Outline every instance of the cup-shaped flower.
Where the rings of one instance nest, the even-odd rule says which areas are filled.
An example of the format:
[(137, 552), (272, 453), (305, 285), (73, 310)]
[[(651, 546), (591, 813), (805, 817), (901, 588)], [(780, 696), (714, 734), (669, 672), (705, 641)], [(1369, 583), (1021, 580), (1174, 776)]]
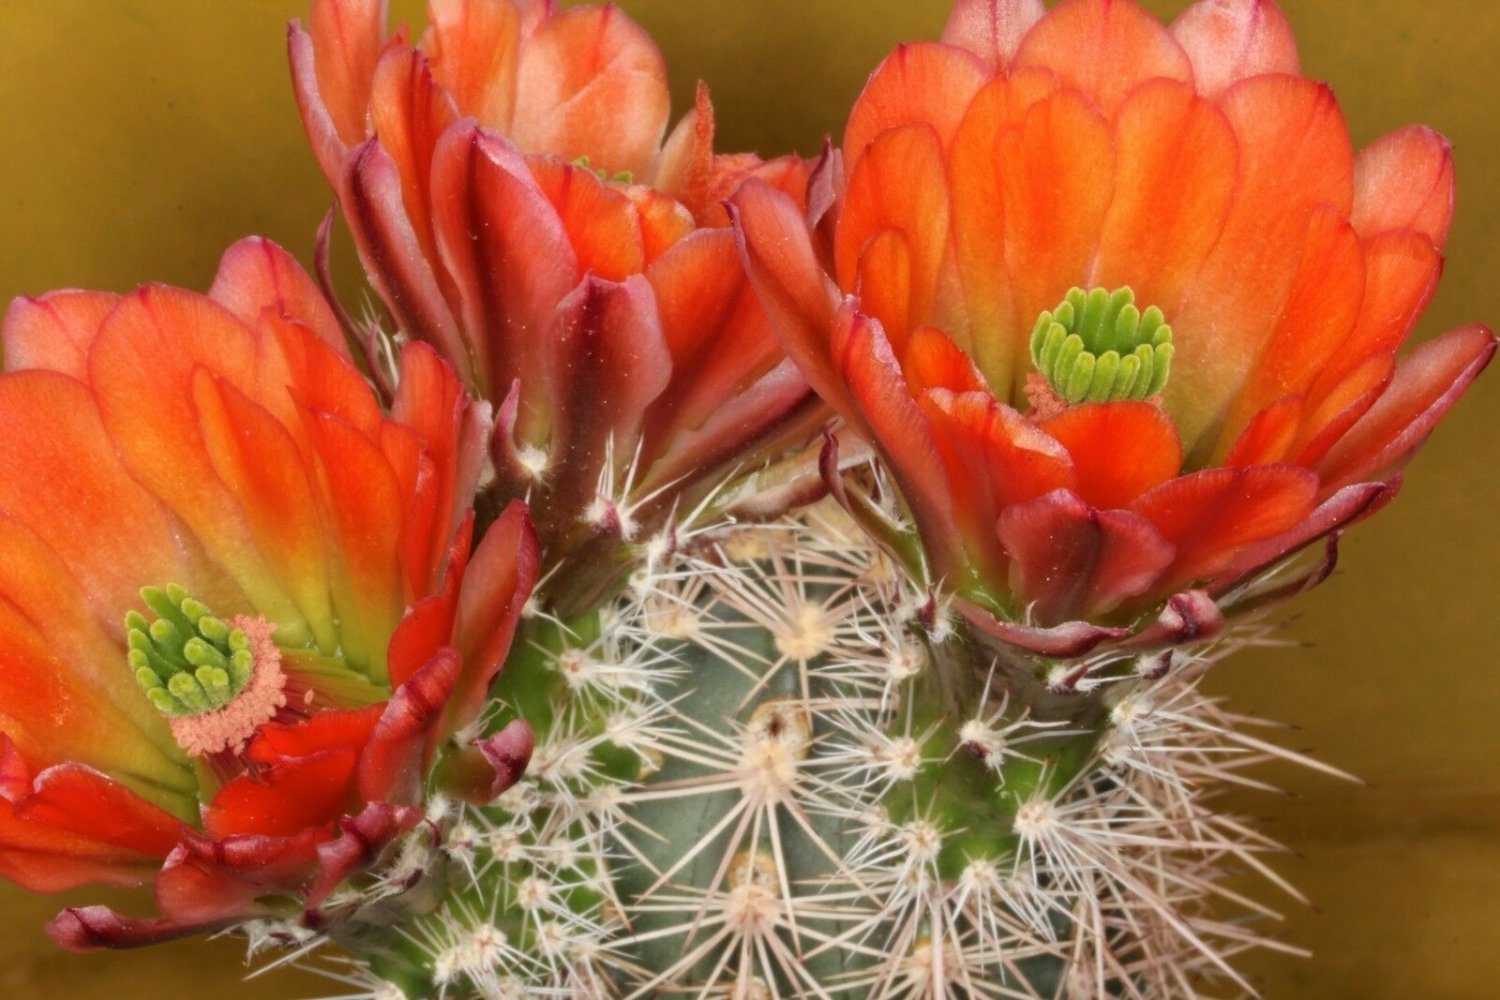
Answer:
[(485, 691), (500, 668), (536, 574), (537, 552), (523, 506), (505, 511), (471, 553), (473, 491), (483, 455), (487, 410), (469, 402), (448, 365), (423, 344), (402, 351), (396, 400), (387, 414), (347, 354), (339, 326), (314, 284), (282, 250), (262, 240), (246, 240), (229, 249), (209, 296), (154, 285), (125, 296), (69, 290), (13, 302), (3, 325), (6, 372), (0, 375), (0, 874), (32, 890), (53, 891), (92, 881), (154, 885), (159, 916), (134, 920), (97, 907), (65, 911), (52, 926), (54, 938), (71, 947), (135, 944), (321, 903), (343, 878), (424, 817), (424, 784), (438, 756), (489, 749), (503, 780), (529, 751), (529, 732), (514, 727), (474, 747)]
[(878, 67), (851, 113), (841, 150), (821, 166), (842, 205), (836, 227), (811, 233), (791, 200), (752, 182), (735, 199), (749, 267), (789, 349), (818, 391), (883, 454), (921, 538), (921, 562), (985, 631), (1035, 651), (1066, 656), (1133, 635), (1136, 644), (1213, 627), (1227, 594), (1314, 540), (1335, 534), (1395, 491), (1401, 466), (1489, 359), (1495, 340), (1482, 326), (1458, 330), (1395, 358), (1436, 285), (1453, 206), (1453, 170), (1447, 142), (1426, 127), (1401, 128), (1356, 155), (1329, 88), (1303, 77), (1286, 19), (1270, 0), (1202, 0), (1166, 28), (1128, 0), (1066, 0), (1045, 13), (1039, 0), (963, 0), (939, 42), (901, 46)]
[(807, 434), (820, 405), (781, 348), (744, 276), (721, 201), (742, 178), (755, 175), (802, 200), (808, 171), (802, 160), (713, 155), (713, 110), (701, 86), (696, 107), (662, 144), (669, 108), (662, 57), (648, 36), (613, 6), (560, 9), (542, 0), (431, 0), (427, 33), (413, 46), (403, 30), (385, 39), (383, 4), (364, 0), (315, 0), (306, 29), (293, 24), (289, 46), (299, 104), (310, 140), (337, 195), (368, 274), (402, 333), (434, 345), (499, 412), (493, 447), (499, 498), (529, 496), (549, 566), (573, 555), (575, 563), (601, 564), (598, 537), (629, 537), (655, 527), (675, 504), (694, 504), (730, 470), (750, 470)]

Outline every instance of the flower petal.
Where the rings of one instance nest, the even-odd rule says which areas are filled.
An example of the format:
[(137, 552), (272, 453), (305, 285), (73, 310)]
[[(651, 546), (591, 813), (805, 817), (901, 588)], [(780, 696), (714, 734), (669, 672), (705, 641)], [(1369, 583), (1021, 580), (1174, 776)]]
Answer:
[(1352, 223), (1365, 239), (1385, 231), (1405, 229), (1424, 234), (1435, 247), (1441, 248), (1447, 239), (1454, 211), (1454, 169), (1451, 145), (1442, 135), (1424, 126), (1409, 126), (1385, 135), (1359, 153), (1355, 161), (1355, 193)]
[(307, 29), (316, 58), (316, 76), (318, 91), (339, 134), (346, 145), (353, 146), (366, 138), (366, 111), (369, 106), (371, 79), (383, 42), (386, 0), (312, 0)]
[(458, 681), (449, 716), (455, 727), (466, 725), (478, 714), (489, 687), (504, 665), (522, 614), (537, 582), (540, 558), (539, 547), (526, 507), (514, 501), (487, 531), (474, 553), (461, 588), (453, 640), (462, 656), (463, 677)]
[(927, 125), (909, 125), (883, 131), (871, 142), (851, 174), (836, 238), (836, 260), (840, 286), (858, 293), (867, 314), (880, 321), (897, 355), (903, 353), (909, 330), (934, 321), (939, 278), (948, 239), (949, 209), (946, 174), (939, 135)]
[(1239, 146), (1227, 120), (1213, 105), (1194, 95), (1190, 86), (1170, 81), (1152, 81), (1137, 88), (1124, 102), (1113, 125), (1117, 153), (1114, 195), (1106, 215), (1092, 277), (1086, 287), (1132, 287), (1139, 307), (1177, 303), (1222, 231), (1234, 191)]
[(626, 171), (643, 178), (651, 173), (670, 110), (664, 61), (651, 38), (615, 6), (584, 6), (554, 13), (543, 21), (522, 49), (515, 112), (510, 134), (518, 147), (527, 152), (552, 154), (569, 161), (588, 155), (591, 166), (612, 175)]
[[(1056, 307), (1070, 288), (1084, 284), (1098, 250), (1100, 233), (1112, 195), (1115, 171), (1115, 149), (1108, 125), (1086, 99), (1074, 91), (1062, 90), (1032, 105), (1022, 126), (1001, 135), (995, 168), (1000, 178), (1007, 264), (1015, 292), (1016, 316), (1008, 333), (1019, 355), (1040, 312)], [(994, 386), (998, 394), (1019, 396), (1019, 387)], [(1023, 381), (1026, 365), (1018, 365), (1014, 375)]]
[[(75, 763), (48, 768), (35, 776), (19, 797), (0, 796), (0, 875), (32, 891), (55, 892), (94, 880), (120, 885), (135, 885), (147, 880), (180, 837), (183, 823), (95, 770)], [(17, 752), (6, 736), (0, 732), (0, 756), (11, 759)]]
[(617, 283), (589, 276), (560, 303), (547, 345), (548, 383), (552, 392), (552, 423), (548, 446), (549, 465), (548, 500), (537, 509), (550, 525), (568, 526), (583, 514), (596, 495), (601, 470), (611, 450), (621, 462), (634, 453), (645, 412), (670, 381), (671, 359), (661, 333), (652, 288), (639, 273)]
[(1114, 0), (1062, 0), (1024, 36), (1015, 59), (1015, 67), (1040, 66), (1057, 74), (1066, 84), (1086, 94), (1110, 116), (1137, 85), (1151, 78), (1166, 78), (1191, 83), (1194, 75), (1187, 55), (1164, 27), (1134, 3)]
[(1016, 333), (1028, 320), (1018, 315), (1006, 251), (1007, 232), (1004, 171), (1000, 168), (1001, 136), (1024, 123), (1031, 106), (1057, 89), (1057, 81), (1048, 71), (1032, 70), (994, 79), (973, 98), (952, 141), (948, 161), (954, 259), (966, 314), (963, 322), (948, 331), (985, 374), (991, 385), (1004, 394), (1018, 377), (1014, 367), (1025, 358), (1027, 347)]
[(375, 66), (371, 92), (370, 122), (383, 150), (391, 158), (402, 181), (402, 206), (427, 260), (437, 259), (431, 212), (430, 180), (433, 151), (439, 137), (460, 116), (448, 94), (437, 84), (422, 52), (402, 44), (389, 45)]
[(441, 343), (436, 346), (460, 367), (460, 374), (488, 395), (498, 395), (520, 377), (527, 402), (524, 424), (528, 438), (545, 410), (544, 354), (534, 332), (545, 327), (557, 303), (577, 284), (581, 274), (565, 228), (521, 157), (506, 142), (462, 121), (443, 135), (434, 154), (435, 225), (443, 262), (457, 286), (464, 324), (472, 343), (456, 356)]
[(522, 24), (520, 8), (516, 3), (487, 0), (428, 0), (428, 28), (419, 46), (429, 60), (432, 74), (453, 99), (461, 115), (474, 117), (481, 125), (504, 132), (510, 129), (514, 113)]
[(119, 301), (120, 297), (110, 293), (68, 290), (53, 292), (37, 298), (19, 297), (13, 300), (5, 315), (0, 335), (3, 340), (5, 370), (46, 369), (86, 380), (88, 351), (103, 320)]
[(1394, 380), (1374, 405), (1317, 466), (1328, 488), (1386, 476), (1405, 462), (1488, 363), (1496, 348), (1495, 337), (1486, 327), (1475, 325), (1451, 332), (1416, 349), (1397, 369)]
[(311, 828), (329, 826), (349, 808), (353, 793), (353, 781), (358, 760), (357, 750), (346, 748), (322, 750), (263, 769), (253, 778), (246, 774), (229, 781), (203, 809), (204, 830), (215, 839), (247, 834), (269, 837), (289, 837)]
[(968, 51), (948, 45), (924, 42), (898, 46), (871, 75), (850, 113), (843, 141), (845, 169), (852, 177), (870, 144), (887, 131), (914, 125), (929, 126), (941, 149), (947, 147), (971, 99), (990, 78), (982, 62)]
[(351, 360), (349, 349), (340, 324), (323, 293), (291, 255), (267, 238), (251, 237), (233, 244), (224, 254), (208, 295), (226, 308), (248, 326), (255, 326), (263, 309), (272, 308), (281, 317), (304, 325), (341, 358)]
[(1241, 79), (1262, 74), (1300, 75), (1300, 63), (1291, 27), (1284, 15), (1272, 0), (1200, 0), (1181, 14), (1171, 26), (1171, 32), (1192, 61), (1197, 92), (1208, 98), (1214, 98)]
[(1167, 541), (1175, 546), (1175, 557), (1157, 586), (1169, 587), (1218, 575), (1229, 565), (1238, 551), (1249, 545), (1288, 531), (1311, 512), (1319, 489), (1316, 475), (1295, 466), (1279, 465), (1237, 469), (1213, 468), (1166, 482), (1139, 498), (1130, 508), (1150, 521)]
[(980, 57), (993, 71), (1004, 71), (1014, 56), (1024, 36), (1045, 13), (1042, 0), (957, 0), (944, 27), (941, 37), (942, 42), (963, 48)]
[[(352, 151), (341, 173), (340, 191), (345, 215), (370, 281), (377, 289), (403, 333), (432, 343), (457, 364), (470, 360), (470, 347), (463, 341), (448, 302), (444, 298), (434, 260), (423, 254), (421, 238), (404, 208), (404, 180), (394, 160), (377, 141), (372, 139)], [(439, 153), (435, 155), (432, 184), (438, 208), (455, 196), (437, 179)]]
[(1147, 591), (1172, 560), (1174, 549), (1146, 519), (1127, 511), (1098, 511), (1068, 490), (1057, 490), (1003, 510), (997, 526), (998, 536), (1012, 560), (1010, 574), (1013, 588), (1032, 610), (1038, 622), (1045, 625), (1107, 613), (1125, 600)]
[(793, 199), (764, 182), (753, 178), (741, 186), (731, 200), (737, 241), (747, 273), (768, 316), (788, 355), (796, 362), (818, 394), (848, 420), (863, 423), (829, 356), (829, 334), (839, 302), (838, 290), (825, 275), (814, 250), (808, 225)]
[(1172, 421), (1157, 406), (1144, 402), (1124, 401), (1112, 403), (1076, 405), (1041, 423), (1039, 427), (1060, 444), (1071, 457), (1077, 479), (1073, 489), (1083, 501), (1104, 510), (1127, 507), (1142, 494), (1179, 474), (1182, 464), (1182, 448)]
[(1346, 214), (1352, 201), (1352, 153), (1345, 124), (1330, 89), (1294, 76), (1260, 76), (1241, 81), (1224, 94), (1219, 103), (1238, 136), (1240, 152), (1235, 198), (1222, 232), (1199, 274), (1191, 282), (1179, 307), (1160, 302), (1173, 328), (1176, 357), (1165, 395), (1190, 455), (1206, 431), (1215, 431), (1266, 339), (1293, 286), (1312, 216), (1324, 205)]
[(995, 526), (1002, 512), (1012, 505), (1024, 503), (1057, 489), (1075, 486), (1073, 465), (1063, 446), (986, 392), (955, 393), (940, 388), (926, 391), (919, 399), (945, 472), (935, 486), (948, 492), (969, 556), (984, 580), (1004, 578), (1003, 554), (996, 547)]

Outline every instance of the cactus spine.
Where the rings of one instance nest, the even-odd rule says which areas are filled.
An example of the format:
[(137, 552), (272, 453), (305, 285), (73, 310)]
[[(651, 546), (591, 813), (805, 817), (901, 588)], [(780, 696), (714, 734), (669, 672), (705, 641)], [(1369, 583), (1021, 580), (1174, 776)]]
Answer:
[(1091, 680), (1061, 693), (1046, 664), (1001, 657), (970, 641), (926, 591), (909, 581), (834, 508), (820, 505), (785, 523), (735, 531), (678, 551), (637, 572), (623, 596), (600, 611), (563, 622), (534, 613), (496, 692), (489, 727), (521, 715), (538, 731), (528, 775), (494, 803), (479, 807), (436, 798), (429, 819), (382, 869), (331, 902), (319, 932), (267, 923), (253, 930), (253, 944), (292, 945), (295, 958), (330, 940), (352, 956), (331, 971), (367, 997), (973, 997), (1196, 996), (1207, 990), (1249, 991), (1229, 959), (1264, 944), (1253, 919), (1275, 915), (1224, 886), (1225, 875), (1251, 870), (1276, 880), (1263, 859), (1278, 846), (1208, 803), (1217, 790), (1278, 749), (1243, 732), (1255, 721), (1231, 716), (1197, 689), (1205, 669), (1228, 651), (1263, 634), (1245, 629), (1208, 647), (1090, 667)]

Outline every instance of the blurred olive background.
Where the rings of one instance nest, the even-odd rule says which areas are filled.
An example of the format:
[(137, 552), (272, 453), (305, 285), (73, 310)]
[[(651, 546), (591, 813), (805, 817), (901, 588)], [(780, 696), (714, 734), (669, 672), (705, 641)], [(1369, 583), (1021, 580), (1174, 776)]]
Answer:
[[(1313, 899), (1315, 911), (1285, 899), (1287, 939), (1317, 952), (1313, 962), (1264, 954), (1244, 961), (1269, 997), (1480, 998), (1500, 996), (1500, 690), (1495, 623), (1500, 463), (1490, 430), (1500, 418), (1500, 375), (1492, 374), (1459, 406), (1415, 465), (1399, 502), (1346, 540), (1340, 574), (1298, 604), (1283, 647), (1245, 653), (1221, 668), (1214, 684), (1240, 710), (1300, 726), (1279, 738), (1367, 779), (1361, 787), (1290, 768), (1274, 775), (1290, 796), (1240, 795), (1234, 802), (1298, 851), (1278, 867)], [(0, 0), (0, 299), (66, 286), (124, 290), (148, 279), (205, 288), (223, 248), (243, 234), (266, 233), (306, 260), (329, 197), (304, 143), (284, 67), (284, 23), (302, 12), (302, 0)], [(1307, 72), (1335, 85), (1358, 145), (1408, 121), (1429, 122), (1455, 141), (1460, 205), (1444, 283), (1418, 334), (1423, 337), (1477, 318), (1500, 323), (1500, 130), (1495, 53), (1500, 46), (1500, 4), (1490, 0), (1287, 0)], [(679, 110), (699, 77), (714, 86), (722, 148), (815, 153), (824, 132), (838, 133), (849, 104), (877, 59), (898, 40), (935, 36), (946, 16), (947, 0), (628, 0), (622, 5), (653, 32), (666, 52)], [(60, 903), (0, 885), (0, 997), (176, 997), (203, 988), (265, 998), (338, 994), (338, 985), (281, 969), (241, 986), (243, 953), (238, 941), (192, 942), (132, 954), (73, 956), (52, 949), (39, 929)], [(135, 904), (127, 893), (80, 892), (68, 900)], [(420, 24), (420, 2), (394, 0), (392, 18)], [(1150, 8), (1168, 17), (1185, 7), (1183, 0), (1155, 0)]]

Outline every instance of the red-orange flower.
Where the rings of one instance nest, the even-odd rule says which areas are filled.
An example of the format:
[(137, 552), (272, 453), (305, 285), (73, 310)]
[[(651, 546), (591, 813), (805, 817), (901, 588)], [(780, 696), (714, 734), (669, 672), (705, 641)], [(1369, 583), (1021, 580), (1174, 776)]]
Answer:
[[(230, 923), (260, 913), (263, 896), (301, 897), (309, 908), (423, 816), (422, 786), (437, 752), (477, 716), (534, 580), (537, 556), (523, 507), (508, 510), (470, 555), (471, 503), (487, 428), (446, 364), (422, 344), (402, 352), (398, 395), (388, 416), (347, 356), (338, 324), (315, 287), (283, 250), (249, 239), (228, 251), (209, 297), (156, 285), (126, 296), (68, 291), (14, 302), (4, 322), (5, 371), (0, 382), (0, 829), (0, 874), (30, 889), (52, 891), (92, 881), (154, 884), (160, 917), (138, 921), (95, 907), (67, 911), (52, 925), (55, 938), (72, 947), (132, 944)], [(503, 780), (529, 749), (529, 733), (516, 727), (488, 745)]]
[(293, 25), (289, 46), (299, 103), (312, 145), (338, 197), (369, 274), (402, 332), (434, 344), (500, 412), (493, 449), (500, 496), (530, 496), (550, 563), (604, 535), (626, 535), (662, 517), (682, 494), (737, 466), (753, 467), (805, 426), (817, 402), (773, 335), (742, 272), (721, 200), (744, 176), (757, 176), (802, 199), (807, 169), (796, 157), (764, 164), (753, 156), (714, 156), (712, 108), (702, 87), (695, 107), (662, 146), (669, 107), (662, 58), (649, 37), (614, 7), (557, 8), (543, 0), (431, 0), (427, 33), (413, 46), (403, 30), (384, 40), (383, 4), (366, 0), (315, 0), (306, 30)]
[(1214, 627), (1219, 601), (1264, 568), (1363, 515), (1396, 490), (1401, 466), (1493, 354), (1493, 335), (1475, 325), (1395, 357), (1435, 286), (1453, 208), (1453, 170), (1447, 142), (1425, 127), (1399, 129), (1356, 155), (1329, 88), (1302, 77), (1286, 19), (1270, 0), (1202, 0), (1167, 29), (1129, 0), (1066, 0), (1044, 14), (1040, 0), (963, 0), (939, 42), (902, 46), (876, 70), (851, 114), (840, 153), (827, 158), (815, 180), (836, 192), (842, 211), (830, 238), (813, 237), (792, 201), (762, 185), (747, 185), (736, 198), (750, 271), (808, 379), (885, 457), (919, 531), (928, 573), (944, 582), (976, 623), (1002, 639), (1049, 654), (1072, 655), (1146, 627), (1148, 611), (1173, 598), (1137, 645)]

